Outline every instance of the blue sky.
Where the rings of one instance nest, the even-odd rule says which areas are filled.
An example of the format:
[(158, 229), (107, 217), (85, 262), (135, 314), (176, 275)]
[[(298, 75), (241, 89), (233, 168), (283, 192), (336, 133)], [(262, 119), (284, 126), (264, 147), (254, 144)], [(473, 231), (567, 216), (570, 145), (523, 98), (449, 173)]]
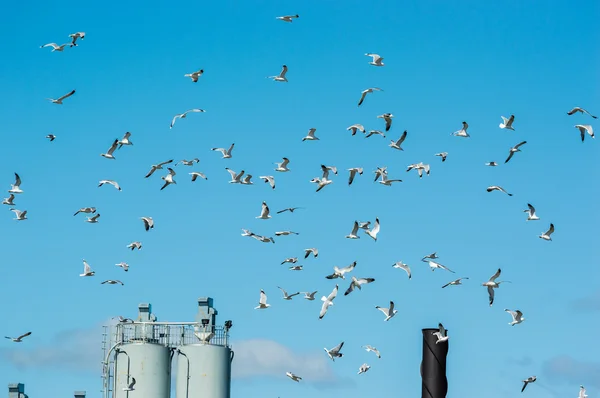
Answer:
[[(0, 349), (0, 385), (23, 381), (30, 396), (67, 396), (77, 389), (100, 396), (101, 324), (114, 315), (135, 316), (139, 302), (150, 302), (159, 320), (192, 321), (198, 296), (213, 296), (220, 320), (233, 319), (234, 376), (232, 397), (349, 397), (420, 394), (421, 329), (443, 322), (451, 335), (448, 359), (449, 396), (464, 396), (485, 388), (488, 398), (514, 396), (526, 376), (537, 375), (539, 380), (526, 391), (529, 397), (574, 396), (583, 383), (591, 396), (600, 394), (600, 362), (590, 336), (600, 325), (598, 226), (599, 169), (597, 139), (581, 142), (574, 124), (600, 125), (587, 115), (565, 115), (575, 105), (600, 114), (596, 19), (600, 5), (594, 1), (502, 2), (459, 1), (365, 2), (352, 1), (170, 2), (121, 2), (109, 6), (35, 1), (7, 6), (0, 31), (5, 40), (0, 75), (3, 93), (0, 129), (3, 139), (0, 179), (7, 190), (18, 171), (25, 192), (15, 199), (17, 209), (28, 211), (28, 221), (17, 222), (6, 208), (1, 223), (4, 266), (0, 268), (0, 293), (5, 336), (34, 331), (21, 346), (6, 340)], [(377, 278), (374, 283), (346, 297), (340, 296), (323, 320), (318, 320), (320, 301), (282, 300), (277, 285), (289, 291), (319, 290), (317, 296), (329, 293), (336, 283), (324, 278), (335, 265), (343, 266), (358, 261), (354, 276)], [(144, 180), (152, 163), (200, 157), (195, 167), (177, 166), (176, 185), (159, 192), (163, 170)], [(368, 129), (384, 128), (377, 116), (388, 111), (396, 115), (388, 138), (351, 136), (345, 127), (360, 122)], [(382, 221), (379, 239), (345, 240), (354, 220), (375, 220)], [(490, 309), (483, 284), (500, 266), (510, 284), (502, 285)], [(301, 256), (306, 247), (319, 247), (320, 256), (303, 261), (304, 271), (294, 273), (279, 263), (286, 257)], [(239, 236), (243, 227), (265, 236), (287, 228), (301, 233), (265, 244)], [(320, 163), (339, 167), (333, 183), (317, 194), (309, 180), (320, 175)], [(59, 53), (38, 47), (48, 42), (63, 43), (73, 31), (87, 32), (79, 46)], [(134, 145), (117, 151), (115, 161), (98, 156), (128, 130)], [(439, 270), (432, 273), (420, 258), (435, 250), (456, 275)], [(405, 181), (390, 188), (373, 183), (373, 169), (386, 165), (390, 176)], [(231, 185), (225, 166), (254, 175), (254, 186)], [(83, 206), (96, 206), (101, 216), (99, 224), (88, 224), (71, 214)], [(273, 211), (294, 205), (306, 208), (257, 221), (263, 199)], [(394, 299), (399, 314), (386, 324), (374, 305), (385, 306)], [(332, 364), (322, 350), (343, 341), (345, 357)], [(174, 115), (197, 106), (207, 111), (179, 121), (171, 131), (168, 126)], [(484, 162), (503, 162), (511, 146), (528, 141), (508, 164), (490, 169)], [(420, 161), (431, 164), (431, 175), (422, 179), (405, 167)], [(528, 320), (512, 328), (504, 308), (521, 309)], [(255, 312), (260, 288), (266, 289), (272, 308)], [(224, 159), (209, 149), (234, 143), (233, 159)], [(366, 172), (348, 187), (346, 168), (363, 166)], [(515, 115), (515, 131), (499, 130), (500, 116)], [(288, 84), (264, 79), (280, 72), (282, 63), (288, 65)], [(403, 153), (386, 146), (407, 129)], [(369, 66), (366, 51), (384, 56), (384, 68)], [(79, 278), (84, 257), (96, 271), (95, 278)], [(551, 243), (537, 238), (552, 221), (557, 228)], [(390, 266), (400, 259), (413, 267), (413, 278)], [(526, 222), (526, 203), (533, 203), (542, 220)], [(289, 174), (272, 170), (284, 155), (291, 159)], [(117, 179), (124, 191), (97, 186), (99, 179)], [(379, 86), (385, 91), (372, 94), (357, 108), (361, 90)], [(61, 106), (47, 102), (73, 89), (78, 91)], [(182, 75), (201, 68), (206, 71), (196, 85)], [(450, 137), (467, 120), (471, 138)], [(439, 288), (455, 277), (470, 277), (463, 286)], [(320, 141), (300, 142), (310, 127), (315, 127)], [(153, 216), (155, 229), (145, 233), (140, 216)], [(489, 185), (503, 185), (514, 197), (484, 190)], [(298, 13), (300, 18), (290, 24), (275, 20), (275, 16)], [(264, 174), (276, 176), (276, 191), (257, 178)], [(206, 172), (209, 180), (188, 181), (191, 170)], [(143, 242), (143, 250), (132, 252), (124, 247), (134, 239)], [(306, 378), (298, 385), (285, 377), (286, 369)], [(360, 346), (374, 345), (383, 353), (380, 360)], [(122, 279), (126, 286), (99, 285), (103, 279)], [(355, 375), (364, 361), (373, 366), (367, 374)], [(131, 265), (127, 275), (114, 265), (123, 260)], [(445, 164), (433, 154), (448, 151)], [(51, 132), (58, 137), (51, 143), (43, 138)]]

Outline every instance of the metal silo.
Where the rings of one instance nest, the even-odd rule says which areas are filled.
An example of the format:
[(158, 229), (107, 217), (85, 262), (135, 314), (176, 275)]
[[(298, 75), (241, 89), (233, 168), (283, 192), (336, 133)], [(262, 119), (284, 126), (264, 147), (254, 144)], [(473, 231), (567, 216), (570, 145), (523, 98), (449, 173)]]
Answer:
[(181, 345), (174, 350), (177, 354), (176, 398), (230, 398), (231, 364), (233, 357), (233, 352), (229, 346), (228, 333), (232, 321), (227, 321), (224, 326), (216, 326), (215, 321), (218, 312), (213, 307), (213, 298), (198, 298), (198, 312), (195, 323), (192, 328), (187, 328)]

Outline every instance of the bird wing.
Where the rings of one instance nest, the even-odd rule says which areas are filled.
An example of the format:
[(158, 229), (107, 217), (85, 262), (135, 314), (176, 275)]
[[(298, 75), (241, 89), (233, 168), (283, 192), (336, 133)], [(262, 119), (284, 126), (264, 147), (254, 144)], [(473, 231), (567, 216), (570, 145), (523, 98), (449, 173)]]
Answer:
[(521, 319), (523, 314), (520, 310), (517, 310), (516, 313), (517, 319)]
[(509, 153), (509, 154), (506, 160), (505, 159), (505, 163), (506, 163), (513, 157), (514, 153), (512, 150)]
[(260, 217), (267, 217), (269, 214), (269, 208), (266, 202), (263, 202), (262, 204), (262, 208)]
[(438, 328), (439, 328), (439, 332), (441, 336), (441, 337), (445, 337), (446, 335), (446, 331), (442, 323), (439, 323)]
[(340, 269), (338, 270), (343, 274), (350, 272), (354, 269), (356, 265), (356, 261), (354, 262), (348, 266)]
[(280, 163), (281, 168), (285, 168), (289, 163), (290, 162), (288, 158), (286, 157), (282, 158), (282, 160), (281, 165)]
[(513, 147), (516, 148), (514, 149), (518, 148), (523, 145), (527, 143), (527, 141), (523, 141)]
[(174, 116), (170, 125), (170, 128), (172, 128), (177, 119), (182, 117), (185, 113), (183, 114), (178, 114)]
[(366, 90), (361, 93), (361, 97), (358, 103), (358, 106), (360, 106), (363, 102), (367, 94), (367, 91)]
[(322, 319), (326, 313), (328, 309), (328, 308), (331, 303), (330, 301), (325, 300), (324, 302), (323, 300), (322, 309), (321, 307), (319, 318)]
[(380, 225), (379, 220), (380, 219), (376, 218), (375, 225), (371, 231), (371, 232), (373, 235), (377, 235), (380, 230)]
[(490, 286), (487, 287), (489, 298), (490, 305), (492, 304), (494, 300), (494, 296), (495, 294), (494, 289)]
[(405, 130), (402, 135), (398, 140), (396, 143), (397, 146), (399, 146), (403, 143), (407, 136), (407, 131)]
[(32, 332), (28, 332), (24, 334), (21, 334), (23, 335), (17, 337), (18, 341), (19, 340), (32, 334)]
[(230, 173), (230, 174), (232, 178), (232, 179), (236, 179), (237, 175), (238, 174), (234, 171), (228, 168), (225, 169)]
[(535, 213), (535, 209), (532, 205), (528, 203), (527, 205), (529, 209), (529, 211), (532, 215), (533, 214)]
[(345, 296), (349, 294), (354, 290), (355, 284), (354, 277), (352, 281), (347, 289), (344, 294)]
[(511, 115), (508, 120), (507, 123), (506, 123), (506, 119), (505, 118), (505, 122), (509, 127), (511, 125), (514, 121), (515, 116), (513, 115)]
[(74, 94), (76, 90), (72, 90), (72, 91), (68, 93), (57, 99), (57, 101), (61, 101), (69, 97)]
[(116, 149), (118, 145), (118, 139), (115, 139), (115, 140), (107, 152), (107, 154), (112, 155), (112, 154)]
[(356, 235), (358, 232), (359, 226), (357, 221), (355, 221), (353, 227), (351, 234), (352, 235)]
[(394, 310), (394, 307), (395, 305), (393, 301), (390, 301), (389, 314), (393, 314)]
[(492, 282), (499, 277), (501, 273), (501, 269), (499, 268), (494, 275), (490, 277), (489, 281)]
[(371, 283), (375, 281), (375, 278), (358, 278), (360, 279), (356, 279), (355, 283), (359, 285)]
[(260, 296), (259, 303), (262, 304), (266, 304), (267, 302), (267, 296), (263, 290), (260, 291)]
[(338, 291), (338, 285), (336, 284), (335, 288), (333, 290), (329, 295), (327, 298), (328, 301), (333, 301), (337, 295)]
[(509, 313), (513, 318), (514, 319), (516, 319), (517, 313), (511, 310), (507, 309), (505, 309), (505, 312)]
[(544, 234), (548, 235), (552, 234), (554, 231), (554, 227), (553, 223), (551, 223), (549, 228), (547, 232)]
[(344, 344), (343, 340), (342, 342), (337, 345), (337, 346), (333, 348), (328, 352), (332, 353), (336, 353), (336, 355), (340, 351)]
[(285, 65), (283, 65), (282, 68), (282, 70), (279, 75), (280, 78), (284, 78), (288, 70), (288, 67)]
[(20, 176), (16, 173), (14, 173), (15, 175), (15, 181), (14, 185), (15, 187), (19, 187), (21, 184), (21, 180)]

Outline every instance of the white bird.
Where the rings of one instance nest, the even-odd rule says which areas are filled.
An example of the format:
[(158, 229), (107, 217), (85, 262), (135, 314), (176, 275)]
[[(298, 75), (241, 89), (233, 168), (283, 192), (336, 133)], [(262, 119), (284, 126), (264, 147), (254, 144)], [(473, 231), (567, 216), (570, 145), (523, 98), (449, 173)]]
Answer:
[(377, 130), (370, 130), (368, 134), (364, 137), (367, 138), (368, 138), (374, 135), (379, 135), (383, 137), (384, 138), (386, 138), (386, 136), (384, 132)]
[(122, 263), (114, 264), (117, 266), (123, 268), (124, 271), (127, 272), (128, 272), (129, 267), (128, 263), (124, 262), (120, 262)]
[(286, 258), (283, 262), (282, 260), (281, 265), (285, 264), (286, 263), (297, 263), (298, 259), (297, 257), (288, 257), (290, 258)]
[(234, 147), (235, 143), (232, 143), (228, 149), (222, 148), (211, 148), (212, 151), (217, 151), (221, 152), (223, 156), (221, 157), (224, 159), (232, 158), (232, 154), (231, 154)]
[(205, 111), (206, 110), (196, 108), (185, 111), (184, 113), (175, 115), (172, 120), (170, 127), (171, 128), (173, 127), (177, 119), (182, 119), (186, 118), (188, 113), (204, 113)]
[(593, 127), (590, 125), (575, 125), (574, 127), (578, 129), (580, 132), (582, 143), (584, 140), (586, 131), (591, 137), (591, 138), (595, 138)]
[(281, 231), (275, 232), (275, 236), (282, 236), (295, 235), (299, 235), (299, 233), (292, 231), (287, 230), (285, 231)]
[(117, 148), (119, 141), (118, 139), (115, 139), (112, 144), (110, 148), (108, 149), (106, 153), (103, 153), (99, 155), (101, 156), (108, 159), (116, 159), (113, 154), (113, 153)]
[(266, 243), (275, 243), (273, 238), (259, 235), (252, 233), (250, 236), (261, 242)]
[(265, 309), (270, 307), (270, 304), (267, 303), (267, 296), (264, 291), (261, 288), (260, 293), (259, 305), (253, 309)]
[(361, 97), (358, 103), (358, 106), (360, 106), (363, 102), (367, 94), (372, 93), (375, 91), (383, 91), (382, 89), (375, 87), (371, 88), (369, 88), (361, 92)]
[(384, 58), (378, 55), (379, 54), (370, 53), (366, 53), (365, 56), (367, 56), (372, 57), (372, 61), (368, 63), (371, 65), (380, 67), (386, 65), (382, 62)]
[(5, 338), (11, 340), (16, 343), (18, 343), (22, 342), (22, 339), (31, 335), (33, 333), (31, 332), (27, 332), (15, 338), (7, 336), (5, 336)]
[(127, 387), (123, 388), (123, 391), (134, 391), (135, 389), (134, 387), (136, 383), (136, 381), (134, 377), (132, 377), (130, 382)]
[(494, 289), (499, 288), (501, 283), (505, 282), (510, 283), (510, 281), (500, 281), (496, 282), (496, 280), (501, 274), (501, 270), (499, 267), (498, 269), (494, 275), (492, 275), (488, 281), (482, 284), (482, 286), (486, 286), (487, 288), (488, 293), (489, 297), (489, 303), (490, 307), (491, 307), (494, 301), (495, 294)]
[(99, 183), (98, 187), (100, 187), (104, 185), (104, 184), (108, 184), (111, 185), (119, 191), (122, 191), (122, 189), (116, 181), (112, 180), (100, 180)]
[(360, 235), (359, 237), (358, 234), (359, 226), (358, 221), (354, 221), (353, 228), (350, 234), (345, 236), (345, 238), (352, 239), (360, 239)]
[(22, 182), (20, 177), (17, 173), (13, 173), (15, 174), (15, 181), (12, 185), (11, 183), (11, 189), (7, 192), (13, 194), (18, 194), (23, 193), (23, 190), (20, 189), (20, 186)]
[(299, 18), (299, 16), (297, 13), (296, 15), (292, 15), (280, 16), (276, 17), (276, 19), (281, 20), (285, 22), (293, 22), (293, 19)]
[(314, 258), (318, 257), (319, 253), (319, 250), (316, 248), (307, 248), (309, 249), (304, 249), (305, 254), (304, 257), (305, 259), (308, 258), (309, 255), (312, 254)]
[(522, 151), (518, 148), (521, 146), (527, 143), (527, 141), (522, 141), (510, 149), (509, 154), (505, 162), (506, 163), (511, 159), (516, 152), (520, 152)]
[(282, 82), (288, 82), (287, 78), (285, 76), (288, 70), (288, 69), (287, 65), (283, 65), (282, 68), (282, 70), (279, 75), (271, 76), (266, 77), (275, 81)]
[(138, 241), (136, 241), (127, 245), (126, 247), (132, 250), (132, 251), (136, 249), (141, 250), (142, 246), (142, 243)]
[(499, 165), (496, 162), (492, 161), (493, 162), (488, 162), (484, 164), (487, 166), (489, 166), (494, 167)]
[(302, 140), (302, 141), (311, 140), (319, 140), (319, 138), (315, 136), (316, 128), (310, 128), (307, 134)]
[(87, 217), (85, 221), (89, 223), (98, 223), (98, 218), (100, 217), (100, 213), (98, 213), (91, 217)]
[(439, 326), (439, 331), (431, 333), (437, 337), (436, 345), (437, 344), (441, 342), (445, 342), (448, 341), (449, 337), (448, 335), (447, 337), (447, 331), (444, 327), (442, 323), (439, 323), (438, 328)]
[(334, 166), (327, 166), (323, 164), (320, 166), (323, 172), (323, 179), (328, 179), (329, 175), (329, 171), (332, 171), (336, 176), (338, 173), (337, 168)]
[(514, 326), (514, 325), (522, 323), (525, 319), (525, 317), (523, 317), (523, 313), (519, 310), (513, 311), (505, 308), (505, 312), (509, 313), (512, 317), (512, 322), (509, 323), (509, 325)]
[(114, 285), (119, 284), (123, 286), (124, 286), (124, 283), (122, 281), (118, 280), (112, 280), (108, 279), (110, 280), (106, 280), (100, 283), (103, 284), (107, 284)]
[(67, 44), (70, 44), (68, 43), (63, 44), (61, 45), (57, 45), (59, 44), (52, 42), (54, 43), (43, 44), (45, 45), (40, 46), (40, 48), (51, 47), (53, 48), (51, 52), (56, 52), (54, 51), (61, 52), (62, 52)]
[(385, 167), (377, 167), (377, 169), (373, 172), (375, 173), (375, 177), (374, 181), (376, 181), (381, 177), (384, 175), (387, 175), (387, 167), (383, 166)]
[(62, 101), (71, 96), (74, 94), (75, 94), (76, 90), (74, 88), (73, 90), (66, 94), (62, 96), (57, 99), (47, 98), (47, 100), (48, 100), (55, 104), (63, 104), (63, 102)]
[(580, 107), (574, 107), (573, 109), (566, 113), (569, 115), (572, 115), (578, 112), (582, 113), (583, 114), (585, 113), (589, 115), (593, 118), (595, 119), (598, 117), (591, 114), (591, 113), (584, 109)]
[(302, 377), (296, 375), (291, 372), (286, 372), (286, 376), (290, 378), (292, 380), (298, 382), (303, 379), (302, 378)]
[(430, 165), (428, 164), (424, 164), (423, 162), (419, 162), (419, 163), (409, 165), (406, 171), (408, 172), (412, 170), (417, 170), (420, 179), (423, 175), (423, 171), (425, 171), (426, 175), (430, 176)]
[(176, 166), (179, 164), (181, 164), (185, 166), (192, 166), (196, 163), (199, 163), (199, 158), (195, 158), (190, 160), (182, 159), (182, 160), (177, 162), (175, 165)]
[(500, 186), (488, 186), (490, 187), (486, 188), (487, 192), (491, 192), (495, 190), (502, 192), (508, 195), (509, 196), (514, 196), (510, 193), (509, 193)]
[(374, 307), (380, 311), (387, 317), (383, 320), (385, 321), (389, 321), (398, 311), (394, 309), (394, 303), (395, 302), (391, 301), (390, 302), (389, 308), (385, 308), (378, 306)]
[(463, 127), (459, 130), (452, 133), (451, 135), (460, 137), (464, 137), (466, 138), (471, 136), (467, 133), (467, 130), (469, 126), (467, 122), (465, 121), (462, 122)]
[(53, 134), (48, 134), (45, 138), (49, 139), (50, 142), (54, 141), (56, 138), (57, 137)]
[(161, 167), (165, 165), (173, 162), (173, 159), (170, 159), (170, 160), (154, 165), (151, 166), (151, 170), (149, 171), (145, 177), (146, 178), (150, 177), (156, 170), (164, 169)]
[(190, 172), (192, 173), (188, 173), (192, 176), (191, 179), (192, 182), (196, 181), (197, 178), (200, 177), (206, 180), (207, 180), (207, 178), (205, 174), (200, 172)]
[(328, 279), (334, 279), (341, 278), (345, 280), (345, 274), (351, 272), (355, 267), (357, 263), (355, 260), (353, 263), (346, 267), (340, 268), (336, 266), (332, 267), (334, 268), (334, 273), (325, 277)]
[(292, 300), (293, 297), (300, 294), (300, 292), (292, 293), (294, 294), (289, 294), (282, 288), (278, 286), (278, 288), (282, 291), (283, 295), (283, 299), (286, 300)]
[(69, 34), (69, 36), (71, 39), (72, 40), (70, 46), (71, 47), (77, 46), (76, 42), (78, 38), (79, 39), (84, 40), (85, 36), (85, 32), (74, 32), (76, 33)]
[(339, 358), (343, 357), (343, 353), (340, 352), (344, 344), (343, 340), (342, 342), (338, 344), (338, 345), (331, 349), (324, 348), (324, 349), (328, 356), (334, 362), (336, 357)]
[(4, 198), (2, 204), (13, 206), (15, 205), (14, 202), (15, 196), (12, 192), (8, 198)]
[(443, 163), (444, 161), (445, 163), (448, 153), (449, 152), (440, 152), (442, 153), (437, 153), (433, 156), (437, 156), (441, 157)]
[(365, 233), (370, 236), (373, 240), (377, 241), (377, 236), (380, 230), (380, 223), (378, 218), (376, 218), (374, 227), (373, 228), (369, 230), (365, 230)]
[(462, 285), (462, 282), (460, 282), (464, 279), (470, 279), (467, 277), (463, 277), (452, 281), (442, 286), (442, 288), (444, 288), (451, 285)]
[(409, 281), (412, 277), (411, 272), (411, 269), (409, 265), (405, 264), (401, 261), (400, 261), (393, 264), (393, 268), (404, 269), (408, 276)]
[(586, 398), (589, 396), (586, 394), (586, 390), (583, 385), (580, 385), (579, 397), (577, 398)]
[(365, 364), (361, 365), (357, 374), (361, 374), (367, 372), (370, 368), (370, 367), (367, 363), (363, 363)]
[(528, 213), (527, 221), (532, 220), (539, 220), (540, 218), (536, 215), (536, 211), (534, 207), (531, 204), (527, 203), (528, 209), (522, 211)]
[(321, 301), (323, 301), (322, 307), (320, 312), (319, 319), (323, 319), (328, 310), (328, 308), (334, 304), (333, 301), (337, 295), (338, 291), (338, 286), (336, 283), (335, 287), (329, 295), (330, 296), (322, 296)]
[(385, 113), (376, 117), (384, 119), (385, 123), (386, 123), (385, 128), (385, 130), (386, 132), (390, 130), (392, 124), (392, 120), (394, 117), (394, 115), (390, 113)]
[(352, 275), (352, 280), (348, 288), (345, 292), (344, 295), (346, 296), (352, 292), (356, 288), (360, 290), (362, 289), (360, 285), (371, 283), (375, 281), (375, 278), (357, 278), (353, 276)]
[(371, 223), (371, 221), (364, 222), (358, 221), (359, 227), (361, 229), (368, 230)]
[(16, 214), (16, 218), (13, 219), (16, 220), (25, 220), (27, 219), (26, 214), (27, 214), (27, 210), (23, 211), (15, 209), (9, 209)]
[(554, 227), (553, 223), (551, 223), (549, 229), (545, 232), (540, 235), (539, 238), (549, 241), (552, 241), (551, 236), (552, 233), (554, 233)]
[(229, 183), (241, 183), (241, 178), (245, 172), (243, 169), (240, 173), (237, 173), (234, 171), (228, 168), (224, 168), (230, 173), (231, 177), (231, 181), (230, 179)]
[(259, 219), (267, 219), (271, 218), (270, 213), (269, 207), (265, 201), (264, 202), (263, 200), (261, 210), (261, 214), (255, 218)]
[(380, 178), (379, 183), (386, 186), (390, 186), (395, 182), (402, 182), (402, 180), (400, 179), (388, 179), (387, 174), (383, 174), (381, 177), (381, 180)]
[(253, 185), (253, 182), (251, 180), (253, 176), (250, 174), (246, 174), (244, 178), (240, 181), (240, 184), (245, 185)]
[(321, 189), (330, 184), (334, 181), (331, 180), (318, 178), (319, 177), (316, 177), (312, 179), (309, 182), (318, 184), (318, 188), (317, 188), (316, 192), (319, 192)]
[(176, 184), (176, 182), (173, 178), (176, 174), (176, 172), (171, 168), (167, 168), (169, 172), (166, 176), (161, 176), (161, 179), (165, 181), (164, 185), (162, 186), (160, 190), (162, 190), (167, 187), (167, 186), (172, 184)]
[(513, 129), (512, 125), (514, 121), (514, 115), (512, 115), (507, 119), (506, 117), (502, 116), (501, 117), (503, 121), (503, 122), (499, 124), (499, 127), (502, 129), (506, 129), (513, 130), (514, 132), (514, 127)]
[(362, 347), (368, 352), (372, 352), (379, 358), (381, 358), (381, 354), (380, 354), (379, 350), (374, 347), (371, 346), (371, 345), (367, 345)]
[(143, 221), (146, 232), (147, 231), (154, 228), (154, 222), (152, 217), (140, 217)]
[(524, 380), (523, 381), (523, 386), (521, 390), (521, 392), (523, 392), (529, 383), (533, 383), (534, 382), (538, 379), (537, 378), (536, 376), (531, 376)]
[(427, 255), (422, 258), (421, 261), (425, 261), (427, 259), (437, 259), (440, 257), (437, 254), (437, 252), (433, 252), (433, 253)]
[(243, 232), (242, 232), (241, 236), (244, 236), (253, 237), (255, 234), (249, 230), (245, 229), (242, 229)]
[(315, 294), (319, 291), (315, 291), (313, 292), (300, 292), (305, 295), (304, 296), (303, 298), (310, 301), (314, 301), (315, 299)]
[(301, 265), (294, 265), (289, 267), (289, 270), (295, 271), (299, 271), (303, 270), (303, 266)]
[(288, 167), (286, 166), (288, 165), (290, 161), (287, 157), (283, 157), (282, 160), (282, 162), (278, 163), (276, 162), (277, 167), (275, 170), (275, 171), (282, 172), (286, 172), (290, 171)]
[(275, 180), (273, 176), (259, 176), (259, 178), (263, 180), (265, 183), (269, 183), (272, 189), (275, 189)]
[(129, 138), (131, 135), (131, 133), (130, 132), (126, 132), (121, 140), (118, 141), (119, 146), (118, 149), (119, 149), (124, 145), (134, 146), (133, 145), (133, 144), (129, 139)]
[(363, 173), (363, 168), (358, 167), (356, 168), (352, 168), (348, 169), (349, 173), (349, 176), (348, 185), (351, 185), (357, 173), (360, 175), (364, 174)]
[(441, 264), (434, 261), (429, 260), (427, 261), (429, 266), (432, 271), (435, 271), (435, 269), (443, 269), (448, 271), (452, 273), (456, 273), (445, 266)]
[(357, 131), (361, 131), (363, 134), (366, 131), (363, 125), (361, 124), (354, 124), (350, 126), (345, 130), (351, 131), (353, 133), (350, 135), (354, 136), (357, 132)]
[(184, 75), (184, 77), (188, 77), (191, 78), (192, 82), (196, 83), (201, 75), (204, 73), (203, 69), (200, 69), (200, 70), (190, 73)]
[(396, 141), (393, 141), (393, 139), (389, 145), (391, 148), (403, 151), (403, 149), (401, 146), (402, 142), (403, 143), (407, 136), (407, 131), (405, 130), (402, 134), (400, 138)]
[(95, 274), (95, 273), (91, 268), (87, 261), (84, 258), (83, 262), (84, 266), (84, 270), (82, 274), (78, 275), (81, 277), (85, 277), (94, 276)]

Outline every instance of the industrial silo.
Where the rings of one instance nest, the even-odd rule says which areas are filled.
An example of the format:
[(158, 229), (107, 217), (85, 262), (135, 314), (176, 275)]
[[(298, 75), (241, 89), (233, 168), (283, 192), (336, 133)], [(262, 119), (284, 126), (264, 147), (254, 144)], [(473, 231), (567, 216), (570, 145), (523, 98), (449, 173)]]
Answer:
[(233, 359), (233, 352), (229, 346), (228, 333), (232, 321), (225, 322), (225, 326), (217, 326), (215, 323), (217, 312), (213, 307), (213, 298), (198, 298), (198, 312), (195, 325), (185, 335), (181, 345), (175, 348), (177, 356), (176, 398), (230, 398), (231, 368), (231, 363)]

